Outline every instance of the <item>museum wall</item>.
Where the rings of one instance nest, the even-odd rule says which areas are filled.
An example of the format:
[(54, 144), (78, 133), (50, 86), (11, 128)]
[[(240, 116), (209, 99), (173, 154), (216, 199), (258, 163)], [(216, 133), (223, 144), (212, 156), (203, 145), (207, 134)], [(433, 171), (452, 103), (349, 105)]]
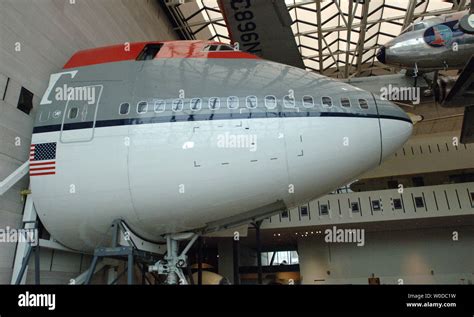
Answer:
[[(34, 116), (41, 96), (48, 84), (50, 74), (59, 71), (74, 52), (84, 49), (120, 43), (139, 41), (173, 40), (177, 37), (157, 1), (141, 0), (82, 0), (78, 1), (60, 0), (1, 0), (0, 5), (0, 180), (2, 180), (28, 159)], [(17, 228), (21, 226), (23, 202), (19, 192), (28, 187), (28, 180), (26, 177), (0, 198), (0, 228), (12, 227)], [(87, 263), (80, 264), (80, 256), (61, 252), (53, 252), (49, 250), (42, 253), (42, 269), (49, 271), (58, 271), (58, 282), (63, 282), (70, 277), (75, 277)], [(0, 243), (0, 283), (10, 283), (16, 243)], [(32, 102), (33, 108), (28, 114), (19, 110), (18, 106), (22, 87), (33, 94)], [(55, 283), (54, 275), (48, 274), (47, 282)]]

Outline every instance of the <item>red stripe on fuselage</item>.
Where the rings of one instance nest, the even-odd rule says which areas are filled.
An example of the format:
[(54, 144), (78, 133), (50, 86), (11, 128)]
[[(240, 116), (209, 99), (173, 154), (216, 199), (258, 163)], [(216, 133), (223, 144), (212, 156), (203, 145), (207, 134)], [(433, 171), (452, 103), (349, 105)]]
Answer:
[(127, 43), (123, 44), (80, 51), (74, 54), (64, 66), (63, 69), (73, 68), (92, 65), (130, 60), (135, 60), (147, 43), (143, 42), (141, 43), (130, 43), (128, 46)]
[(172, 41), (170, 42), (143, 42), (117, 45), (92, 49), (80, 51), (73, 55), (63, 68), (67, 69), (93, 65), (109, 63), (115, 62), (135, 60), (143, 49), (148, 44), (164, 44), (154, 59), (169, 58), (202, 58), (253, 59), (260, 59), (260, 57), (249, 53), (238, 51), (203, 51), (204, 47), (210, 44), (224, 44), (219, 42), (199, 41)]

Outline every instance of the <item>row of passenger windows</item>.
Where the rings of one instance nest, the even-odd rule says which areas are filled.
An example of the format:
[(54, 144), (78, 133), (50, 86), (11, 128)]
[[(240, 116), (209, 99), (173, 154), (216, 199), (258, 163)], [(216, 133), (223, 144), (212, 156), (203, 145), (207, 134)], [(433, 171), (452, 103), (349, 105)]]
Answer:
[[(183, 110), (185, 105), (185, 99), (175, 99), (170, 102), (168, 101), (172, 111), (179, 112)], [(192, 98), (189, 103), (189, 109), (192, 111), (200, 111), (203, 106), (203, 100), (200, 98)], [(234, 96), (231, 96), (226, 99), (226, 105), (228, 109), (238, 109), (240, 106), (240, 101), (238, 97)], [(259, 99), (255, 96), (247, 96), (245, 99), (245, 107), (249, 109), (254, 109), (258, 107)], [(218, 110), (221, 106), (221, 99), (218, 97), (210, 97), (206, 106), (211, 110)], [(277, 100), (275, 96), (266, 96), (264, 99), (264, 104), (267, 109), (275, 109), (277, 106)], [(154, 112), (159, 113), (165, 111), (167, 102), (164, 100), (156, 100), (153, 106)], [(137, 114), (143, 114), (149, 111), (149, 103), (145, 101), (140, 101), (137, 105)], [(314, 99), (312, 96), (304, 96), (302, 99), (304, 108), (312, 108), (315, 106)], [(131, 108), (129, 103), (122, 103), (119, 108), (119, 112), (121, 115), (125, 115), (129, 114)], [(295, 108), (295, 99), (286, 96), (283, 100), (283, 103), (286, 108)], [(321, 100), (323, 106), (328, 107), (333, 107), (333, 101), (331, 97), (322, 97)], [(351, 107), (351, 99), (344, 97), (340, 99), (340, 105), (347, 108)], [(358, 106), (362, 109), (368, 109), (369, 107), (366, 99), (358, 99)]]

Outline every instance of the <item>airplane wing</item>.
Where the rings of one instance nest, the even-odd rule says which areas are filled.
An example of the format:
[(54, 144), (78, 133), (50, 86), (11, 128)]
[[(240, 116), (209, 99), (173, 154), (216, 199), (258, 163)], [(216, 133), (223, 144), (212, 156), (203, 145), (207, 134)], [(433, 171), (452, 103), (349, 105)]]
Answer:
[(227, 26), (232, 43), (238, 42), (240, 50), (258, 55), (265, 59), (301, 68), (305, 68), (302, 58), (297, 46), (293, 32), (291, 28), (292, 20), (284, 0), (261, 1), (251, 0), (219, 0), (219, 5)]
[(460, 140), (462, 144), (474, 143), (474, 57), (473, 55), (466, 65), (446, 97), (442, 102), (442, 106), (449, 107), (463, 106), (465, 107), (463, 123)]
[(466, 107), (464, 113), (463, 124), (461, 132), (460, 142), (464, 144), (473, 143), (474, 143), (474, 106), (468, 106), (470, 107)]
[(444, 100), (443, 99), (442, 105), (447, 107), (451, 107), (467, 105), (474, 105), (474, 57), (473, 55), (466, 65), (448, 94)]
[[(461, 143), (474, 143), (474, 105), (464, 109), (464, 117), (462, 125), (461, 136)], [(474, 29), (470, 23), (466, 23), (469, 16), (466, 16), (462, 22), (467, 26), (468, 25), (471, 29), (474, 34)], [(471, 8), (469, 11), (470, 15), (474, 14), (474, 0), (471, 0)], [(472, 92), (473, 86), (472, 81), (470, 87)], [(471, 57), (470, 64), (473, 61), (474, 57)], [(472, 80), (472, 68), (471, 70), (471, 82)]]

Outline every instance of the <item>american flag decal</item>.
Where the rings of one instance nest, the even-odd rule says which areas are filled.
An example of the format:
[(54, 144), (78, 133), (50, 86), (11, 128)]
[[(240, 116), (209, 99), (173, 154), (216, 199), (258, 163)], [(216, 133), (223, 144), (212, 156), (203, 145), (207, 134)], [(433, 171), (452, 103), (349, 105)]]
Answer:
[(32, 144), (30, 148), (30, 176), (55, 175), (56, 149), (57, 142), (51, 142), (53, 143)]

